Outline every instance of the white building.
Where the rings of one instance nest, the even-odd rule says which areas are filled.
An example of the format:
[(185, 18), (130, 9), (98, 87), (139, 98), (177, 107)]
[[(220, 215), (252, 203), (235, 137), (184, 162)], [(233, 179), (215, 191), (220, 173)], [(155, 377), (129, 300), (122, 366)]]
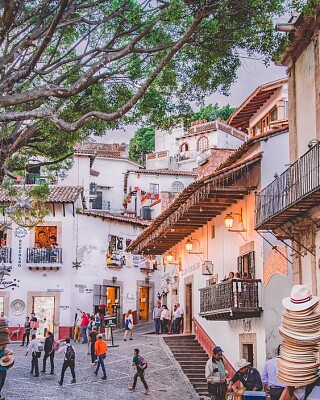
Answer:
[[(147, 221), (114, 216), (98, 211), (87, 210), (82, 186), (51, 186), (47, 204), (50, 214), (33, 229), (28, 230), (13, 224), (11, 229), (1, 233), (2, 239), (6, 241), (6, 248), (1, 250), (2, 259), (9, 270), (9, 275), (2, 275), (0, 282), (0, 309), (8, 316), (10, 329), (16, 329), (19, 323), (22, 327), (26, 317), (35, 312), (40, 321), (39, 336), (43, 336), (44, 317), (57, 337), (63, 338), (70, 335), (73, 328), (75, 316), (79, 309), (89, 312), (98, 311), (103, 314), (106, 310), (117, 317), (117, 325), (122, 326), (123, 314), (131, 307), (136, 321), (150, 320), (152, 307), (157, 299), (156, 295), (159, 290), (157, 283), (158, 272), (154, 270), (152, 260), (146, 262), (134, 259), (125, 253), (126, 247), (147, 225)], [(1, 205), (8, 204), (8, 197), (2, 189), (0, 196)], [(56, 253), (48, 249), (53, 242), (57, 243)]]

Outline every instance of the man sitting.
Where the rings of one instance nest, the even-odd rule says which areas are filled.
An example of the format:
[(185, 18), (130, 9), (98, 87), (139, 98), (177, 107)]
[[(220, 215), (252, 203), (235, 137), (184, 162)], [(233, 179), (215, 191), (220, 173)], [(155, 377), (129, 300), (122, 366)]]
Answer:
[(262, 391), (262, 383), (260, 374), (258, 370), (250, 366), (252, 364), (244, 359), (242, 359), (236, 363), (237, 371), (231, 379), (228, 386), (228, 391), (231, 391), (233, 389), (233, 385), (237, 382), (240, 381), (245, 388), (249, 391)]

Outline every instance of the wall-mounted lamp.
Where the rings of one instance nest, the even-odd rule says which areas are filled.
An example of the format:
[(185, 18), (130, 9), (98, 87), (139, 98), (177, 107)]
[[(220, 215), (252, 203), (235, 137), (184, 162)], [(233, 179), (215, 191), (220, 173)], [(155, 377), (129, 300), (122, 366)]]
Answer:
[[(197, 239), (190, 238), (185, 242), (185, 246), (186, 250), (189, 254), (203, 254), (203, 251), (201, 251), (201, 248), (199, 240)], [(193, 243), (194, 241), (198, 242), (199, 250), (197, 251), (193, 251)]]
[[(240, 213), (228, 213), (224, 219), (224, 223), (226, 228), (229, 232), (244, 232), (246, 231), (244, 227), (242, 215), (242, 209), (240, 209)], [(239, 218), (238, 224), (240, 224), (240, 229), (233, 229), (234, 219), (234, 215), (238, 216)]]
[(179, 258), (179, 253), (175, 252), (169, 252), (168, 254), (167, 252), (166, 259), (167, 263), (172, 264), (178, 263), (178, 261), (175, 261), (175, 255), (178, 255), (178, 260)]
[(117, 277), (115, 276), (112, 277), (112, 282), (115, 283), (116, 283), (117, 279)]

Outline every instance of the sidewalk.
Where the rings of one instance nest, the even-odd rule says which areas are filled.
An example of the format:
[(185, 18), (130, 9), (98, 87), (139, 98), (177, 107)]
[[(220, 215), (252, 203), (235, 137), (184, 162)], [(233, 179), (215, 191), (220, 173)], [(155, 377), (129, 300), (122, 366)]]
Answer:
[[(120, 330), (114, 334), (114, 343), (120, 347), (109, 348), (106, 359), (107, 381), (101, 381), (101, 371), (98, 372), (100, 376), (96, 377), (93, 372), (95, 367), (90, 364), (91, 359), (87, 352), (88, 348), (86, 344), (76, 344), (76, 384), (70, 384), (71, 378), (69, 369), (66, 374), (63, 388), (58, 385), (63, 359), (63, 354), (55, 355), (55, 375), (49, 375), (49, 360), (47, 360), (47, 374), (40, 373), (40, 378), (31, 377), (30, 371), (31, 357), (25, 355), (26, 348), (20, 347), (18, 343), (13, 343), (9, 346), (14, 352), (16, 362), (14, 367), (8, 371), (7, 378), (2, 394), (7, 400), (32, 400), (36, 399), (47, 400), (80, 400), (104, 399), (113, 400), (132, 400), (144, 398), (166, 400), (182, 400), (195, 399), (194, 392), (190, 390), (176, 365), (167, 352), (162, 339), (154, 335), (145, 335), (152, 331), (152, 324), (134, 327), (133, 341), (123, 342), (123, 334)], [(128, 392), (128, 386), (131, 386), (135, 369), (131, 365), (133, 348), (139, 348), (142, 356), (147, 360), (148, 364), (145, 377), (150, 389), (150, 395), (143, 395), (144, 388), (138, 379), (137, 391), (133, 393)], [(39, 362), (39, 369), (42, 369), (42, 356)]]

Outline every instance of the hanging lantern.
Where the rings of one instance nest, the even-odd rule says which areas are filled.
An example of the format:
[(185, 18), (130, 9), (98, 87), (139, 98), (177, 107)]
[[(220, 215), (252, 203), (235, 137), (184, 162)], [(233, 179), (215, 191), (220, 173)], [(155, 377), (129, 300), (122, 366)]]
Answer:
[(224, 223), (227, 230), (231, 230), (233, 226), (234, 218), (231, 214), (227, 214), (225, 218), (224, 219)]
[(185, 244), (185, 245), (187, 252), (191, 252), (193, 247), (193, 244), (191, 240), (189, 239), (188, 239)]
[(166, 256), (167, 263), (168, 261), (169, 263), (173, 261), (174, 259), (174, 254), (171, 252), (169, 252)]

